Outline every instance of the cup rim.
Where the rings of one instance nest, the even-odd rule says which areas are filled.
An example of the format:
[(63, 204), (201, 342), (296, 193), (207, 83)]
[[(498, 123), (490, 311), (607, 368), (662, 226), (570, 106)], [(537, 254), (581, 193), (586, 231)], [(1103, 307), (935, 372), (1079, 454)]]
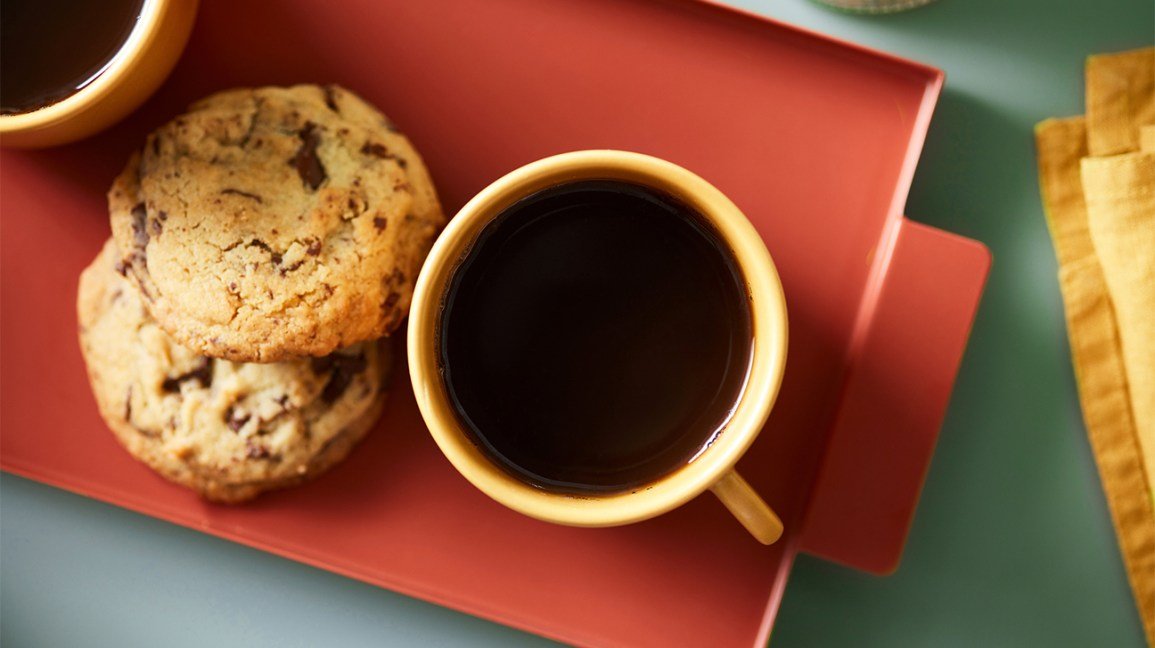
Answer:
[(85, 111), (102, 100), (114, 91), (124, 76), (142, 60), (148, 51), (147, 44), (159, 25), (164, 12), (164, 6), (170, 0), (142, 0), (139, 17), (121, 46), (91, 82), (63, 99), (28, 112), (0, 115), (0, 134), (42, 129), (67, 120)]
[[(559, 154), (530, 163), (503, 176), (478, 193), (452, 219), (432, 247), (417, 280), (407, 330), (409, 371), (417, 403), (432, 437), (453, 466), (475, 486), (500, 503), (535, 518), (568, 525), (596, 527), (624, 524), (650, 518), (678, 507), (709, 488), (735, 465), (760, 433), (781, 387), (787, 347), (787, 319), (784, 293), (775, 267), (759, 234), (734, 203), (706, 180), (676, 164), (645, 154), (614, 150), (587, 150)], [(565, 183), (595, 179), (625, 180), (643, 184), (675, 196), (707, 218), (728, 245), (746, 282), (752, 318), (753, 346), (747, 383), (728, 423), (711, 444), (689, 463), (650, 483), (628, 491), (605, 494), (572, 494), (547, 491), (520, 480), (489, 460), (472, 441), (457, 418), (443, 384), (436, 344), (444, 293), (458, 265), (487, 223), (516, 201), (539, 190)]]

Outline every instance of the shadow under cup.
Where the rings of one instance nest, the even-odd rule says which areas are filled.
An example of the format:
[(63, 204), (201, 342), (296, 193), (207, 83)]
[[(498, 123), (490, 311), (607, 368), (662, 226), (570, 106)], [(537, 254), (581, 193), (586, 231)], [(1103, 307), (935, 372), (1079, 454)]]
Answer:
[[(769, 255), (759, 235), (734, 204), (705, 180), (674, 164), (645, 155), (618, 151), (581, 151), (542, 159), (512, 172), (483, 190), (456, 215), (436, 242), (418, 278), (409, 320), (408, 338), (410, 372), (418, 404), (434, 439), (455, 468), (486, 494), (510, 508), (539, 519), (567, 525), (594, 527), (632, 523), (665, 513), (710, 488), (760, 542), (771, 543), (781, 535), (781, 521), (732, 468), (762, 429), (778, 391), (785, 363), (787, 323), (782, 288)], [(509, 463), (500, 461), (489, 444), (481, 443), (462, 411), (453, 386), (446, 384), (442, 337), (447, 295), (472, 272), (461, 270), (476, 247), (483, 249), (492, 233), (507, 230), (508, 223), (488, 226), (522, 208), (526, 198), (594, 184), (641, 187), (656, 196), (668, 196), (705, 224), (727, 255), (727, 266), (733, 268), (742, 311), (748, 312), (748, 328), (742, 328), (749, 342), (748, 366), (729, 367), (725, 381), (737, 401), (727, 401), (720, 433), (711, 428), (692, 431), (693, 454), (676, 467), (627, 488), (584, 488), (578, 478), (572, 488), (559, 488), (531, 478), (532, 471), (511, 470)], [(735, 319), (739, 311), (722, 307), (717, 317)], [(521, 440), (535, 428), (528, 424)], [(699, 324), (711, 324), (698, 314)]]

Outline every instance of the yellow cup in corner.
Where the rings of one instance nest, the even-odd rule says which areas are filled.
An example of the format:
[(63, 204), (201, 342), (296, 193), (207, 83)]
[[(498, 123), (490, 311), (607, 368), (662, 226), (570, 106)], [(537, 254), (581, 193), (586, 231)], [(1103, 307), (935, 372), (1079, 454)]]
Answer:
[(195, 19), (198, 0), (143, 0), (138, 19), (124, 42), (103, 71), (89, 83), (62, 100), (28, 112), (0, 115), (0, 146), (7, 148), (39, 148), (72, 142), (104, 129), (123, 118), (147, 99), (170, 73), (186, 44)]
[[(502, 504), (534, 518), (571, 526), (602, 527), (638, 522), (668, 512), (710, 489), (758, 540), (769, 545), (782, 535), (782, 522), (733, 467), (761, 431), (781, 386), (787, 350), (787, 315), (782, 287), (772, 260), (760, 236), (739, 209), (724, 194), (696, 174), (667, 161), (636, 153), (608, 150), (594, 150), (562, 154), (534, 162), (505, 175), (474, 197), (453, 219), (433, 246), (417, 281), (408, 325), (408, 351), (411, 378), (420, 410), (435, 441), (456, 469), (479, 489)], [(547, 188), (584, 180), (618, 180), (645, 186), (675, 197), (709, 221), (723, 239), (742, 274), (748, 290), (753, 334), (751, 361), (746, 386), (723, 433), (688, 464), (636, 490), (577, 496), (545, 490), (514, 476), (483, 455), (459, 421), (441, 376), (438, 343), (443, 298), (460, 263), (486, 225), (519, 200)]]

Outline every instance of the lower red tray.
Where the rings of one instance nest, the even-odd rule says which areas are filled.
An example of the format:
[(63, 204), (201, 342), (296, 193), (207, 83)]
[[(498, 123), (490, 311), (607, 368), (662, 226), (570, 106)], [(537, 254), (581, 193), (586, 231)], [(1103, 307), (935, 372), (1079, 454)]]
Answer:
[[(904, 220), (900, 213), (942, 77), (936, 70), (839, 43), (740, 13), (690, 0), (516, 0), (416, 2), (257, 0), (243, 3), (204, 3), (189, 48), (171, 79), (146, 106), (114, 130), (77, 145), (39, 152), (4, 151), (0, 159), (0, 355), (0, 461), (4, 469), (376, 584), (569, 642), (602, 645), (745, 645), (765, 643), (795, 555), (805, 550), (870, 571), (885, 572), (896, 566), (988, 268), (989, 256), (980, 244)], [(234, 508), (210, 505), (153, 475), (122, 452), (97, 416), (75, 338), (75, 282), (108, 234), (104, 190), (145, 134), (203, 94), (233, 86), (305, 82), (341, 82), (385, 109), (425, 153), (450, 214), (488, 182), (529, 160), (570, 149), (619, 148), (663, 156), (704, 176), (733, 198), (761, 232), (779, 268), (789, 303), (791, 340), (785, 385), (765, 431), (738, 467), (783, 516), (787, 535), (774, 547), (761, 547), (709, 497), (647, 523), (612, 529), (567, 529), (522, 517), (485, 498), (454, 471), (425, 431), (401, 367), (383, 422), (346, 463), (315, 483)]]

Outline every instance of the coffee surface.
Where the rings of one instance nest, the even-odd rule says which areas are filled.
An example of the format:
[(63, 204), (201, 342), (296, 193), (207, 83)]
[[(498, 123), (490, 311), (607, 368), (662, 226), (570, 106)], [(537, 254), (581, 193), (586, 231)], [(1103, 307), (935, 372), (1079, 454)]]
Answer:
[(5, 0), (0, 5), (0, 113), (9, 114), (28, 112), (62, 100), (85, 86), (102, 73), (127, 39), (141, 12), (143, 0)]
[(512, 474), (550, 491), (608, 492), (636, 488), (686, 464), (711, 442), (728, 420), (744, 386), (750, 361), (752, 329), (746, 285), (726, 246), (702, 217), (678, 201), (649, 189), (616, 181), (585, 181), (548, 189), (518, 202), (489, 224), (461, 263), (446, 294), (440, 326), (440, 361), (447, 390), (459, 418), (483, 452)]

